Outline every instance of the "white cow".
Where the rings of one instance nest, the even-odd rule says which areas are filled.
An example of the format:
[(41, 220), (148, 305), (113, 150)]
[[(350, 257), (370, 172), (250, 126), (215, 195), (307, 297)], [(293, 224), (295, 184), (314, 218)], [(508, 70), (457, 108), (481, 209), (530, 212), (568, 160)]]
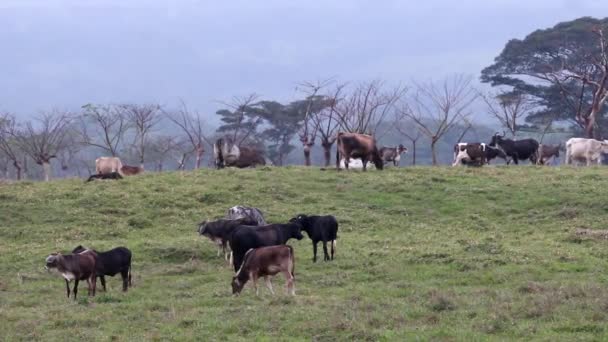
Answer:
[[(363, 164), (361, 159), (350, 158), (349, 163), (349, 168), (356, 169), (361, 169), (363, 168)], [(340, 163), (340, 168), (345, 168), (345, 160), (341, 158)], [(367, 168), (375, 168), (374, 164), (368, 161)]]
[(600, 140), (581, 138), (571, 138), (566, 143), (566, 151), (565, 164), (569, 165), (575, 162), (586, 162), (586, 166), (590, 166), (593, 161), (594, 162), (601, 166), (603, 152), (604, 153), (608, 153), (608, 140), (600, 141)]
[(117, 157), (100, 157), (95, 160), (96, 174), (107, 174), (115, 172), (122, 173), (122, 168), (123, 166), (121, 160)]

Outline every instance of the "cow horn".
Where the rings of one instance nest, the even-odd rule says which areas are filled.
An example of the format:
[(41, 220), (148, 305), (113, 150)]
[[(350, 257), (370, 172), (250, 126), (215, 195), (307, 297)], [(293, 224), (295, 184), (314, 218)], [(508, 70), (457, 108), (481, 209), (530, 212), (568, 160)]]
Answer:
[(502, 137), (504, 138), (506, 135), (506, 133), (503, 129), (503, 133)]

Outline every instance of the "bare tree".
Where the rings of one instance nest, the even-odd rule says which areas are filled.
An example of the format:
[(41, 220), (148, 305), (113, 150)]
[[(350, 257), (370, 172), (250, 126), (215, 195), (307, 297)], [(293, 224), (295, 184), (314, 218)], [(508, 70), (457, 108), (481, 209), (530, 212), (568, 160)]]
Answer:
[(394, 128), (402, 135), (411, 141), (412, 145), (412, 165), (416, 165), (417, 151), (417, 142), (422, 136), (420, 129), (417, 126), (413, 133), (408, 131), (406, 127), (403, 126), (405, 122), (401, 116), (401, 119), (398, 111), (395, 115), (396, 119), (394, 123)]
[(395, 109), (397, 103), (405, 94), (407, 90), (405, 87), (399, 86), (389, 89), (385, 85), (383, 81), (377, 80), (359, 84), (350, 94), (346, 94), (336, 108), (336, 112), (339, 124), (342, 129), (351, 132), (374, 135), (375, 136), (379, 134), (378, 129), (387, 118)]
[(21, 149), (39, 165), (43, 166), (44, 178), (45, 181), (49, 181), (51, 176), (51, 167), (50, 163), (53, 158), (57, 158), (57, 156), (62, 150), (66, 148), (67, 139), (66, 139), (72, 119), (72, 115), (55, 110), (55, 111), (44, 113), (37, 119), (38, 125), (33, 125), (32, 122), (27, 122), (23, 127), (13, 132), (13, 136)]
[(512, 136), (515, 136), (519, 128), (519, 122), (534, 109), (536, 105), (529, 95), (522, 93), (516, 93), (503, 91), (503, 92), (496, 94), (480, 94), (490, 114), (496, 118), (504, 128), (508, 129)]
[[(153, 139), (150, 146), (151, 150), (155, 153), (156, 167), (156, 171), (162, 172), (165, 160), (170, 153), (176, 150), (178, 142), (176, 138), (171, 136), (158, 136)], [(178, 161), (181, 165), (186, 158), (183, 158)]]
[(14, 116), (8, 113), (0, 114), (0, 150), (11, 162), (16, 171), (16, 176), (17, 180), (21, 180), (22, 176), (23, 165), (22, 163), (23, 153), (19, 148), (14, 137), (17, 135), (17, 122)]
[(114, 156), (118, 155), (119, 149), (127, 131), (130, 129), (121, 107), (116, 105), (98, 105), (88, 104), (83, 106), (84, 112), (80, 118), (81, 124), (80, 130), (81, 142), (86, 145), (97, 147), (102, 149)]
[(183, 151), (180, 165), (183, 168), (188, 155), (194, 152), (196, 155), (195, 169), (199, 169), (201, 164), (202, 158), (205, 151), (204, 144), (206, 143), (212, 146), (212, 142), (205, 136), (203, 129), (204, 125), (200, 113), (197, 112), (191, 113), (185, 103), (182, 100), (181, 104), (181, 108), (174, 112), (169, 112), (163, 111), (168, 119), (180, 128), (190, 146), (189, 151)]
[(409, 104), (404, 105), (399, 114), (404, 118), (409, 118), (416, 124), (422, 134), (428, 137), (431, 141), (432, 161), (433, 165), (437, 165), (436, 144), (448, 132), (462, 120), (466, 120), (471, 114), (469, 108), (476, 99), (478, 95), (471, 86), (472, 77), (468, 76), (457, 75), (446, 78), (441, 83), (430, 82), (425, 84), (419, 83), (415, 83), (416, 90), (410, 99)]
[(147, 139), (154, 126), (158, 124), (161, 118), (161, 107), (157, 104), (145, 104), (141, 105), (131, 104), (120, 105), (125, 114), (127, 120), (136, 132), (134, 139), (134, 146), (137, 151), (141, 169), (144, 169), (146, 147), (148, 143)]
[(331, 79), (327, 79), (322, 81), (312, 82), (304, 82), (299, 84), (299, 88), (306, 94), (306, 99), (307, 103), (304, 115), (302, 127), (298, 133), (301, 142), (303, 146), (303, 150), (306, 166), (311, 166), (310, 152), (315, 143), (316, 137), (320, 127), (320, 121), (317, 116), (324, 106), (315, 106), (315, 101), (323, 102), (326, 100), (324, 96), (319, 97), (318, 94), (320, 90), (334, 81)]
[(336, 86), (331, 95), (328, 96), (329, 105), (321, 111), (315, 114), (312, 118), (313, 121), (321, 140), (321, 145), (324, 151), (325, 167), (329, 166), (331, 161), (331, 148), (336, 140), (336, 131), (339, 126), (336, 109), (337, 105), (341, 99), (340, 97), (343, 90), (346, 86), (346, 84), (340, 84)]

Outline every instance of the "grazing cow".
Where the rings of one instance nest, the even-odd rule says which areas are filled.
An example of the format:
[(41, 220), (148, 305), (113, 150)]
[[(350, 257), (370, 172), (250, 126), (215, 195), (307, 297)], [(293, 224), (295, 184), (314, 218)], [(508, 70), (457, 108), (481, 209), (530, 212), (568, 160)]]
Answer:
[(394, 166), (398, 166), (401, 158), (401, 155), (407, 153), (408, 149), (401, 144), (397, 147), (384, 147), (380, 148), (379, 152), (384, 163), (394, 162), (393, 163)]
[[(335, 217), (330, 215), (326, 216), (309, 216), (300, 214), (290, 220), (290, 222), (299, 223), (302, 227), (302, 231), (305, 231), (313, 243), (313, 262), (316, 262), (317, 258), (317, 245), (320, 240), (323, 244), (324, 261), (333, 260), (335, 251), (338, 227), (338, 223)], [(327, 242), (330, 242), (331, 246), (331, 259), (327, 249)]]
[(100, 157), (95, 160), (96, 174), (107, 174), (117, 172), (122, 174), (122, 169), (123, 165), (121, 161), (118, 157)]
[(78, 289), (79, 280), (86, 280), (88, 285), (88, 296), (95, 296), (96, 280), (96, 266), (97, 254), (91, 250), (85, 250), (79, 253), (63, 255), (60, 253), (53, 253), (48, 256), (45, 261), (45, 268), (48, 272), (51, 269), (55, 269), (65, 279), (67, 295), (68, 299), (70, 296), (70, 290), (69, 283), (74, 279), (73, 296), (74, 300), (76, 300)]
[[(131, 285), (131, 261), (132, 255), (130, 250), (125, 247), (117, 247), (105, 252), (98, 252), (93, 250), (97, 255), (96, 266), (95, 264), (96, 274), (100, 279), (103, 290), (105, 293), (106, 291), (105, 275), (112, 277), (119, 273), (121, 274), (123, 286), (122, 290), (126, 292)], [(75, 254), (83, 252), (88, 249), (86, 249), (80, 245), (71, 252)]]
[(267, 224), (264, 218), (263, 214), (260, 209), (254, 207), (238, 206), (234, 206), (228, 210), (227, 214), (226, 219), (233, 220), (244, 218), (248, 218), (252, 220), (257, 222), (257, 225), (261, 226)]
[(456, 166), (462, 164), (480, 166), (484, 164), (489, 164), (491, 160), (499, 157), (506, 160), (506, 156), (500, 149), (481, 143), (458, 143), (453, 147), (458, 150), (455, 155), (455, 159), (452, 166)]
[(228, 137), (217, 139), (213, 146), (215, 163), (217, 169), (223, 168), (229, 165), (233, 165), (239, 158), (240, 154), (240, 148)]
[(340, 132), (337, 135), (336, 167), (340, 171), (340, 155), (345, 161), (345, 168), (348, 170), (349, 163), (351, 158), (361, 158), (363, 165), (363, 171), (366, 171), (366, 168), (368, 161), (372, 161), (378, 170), (382, 170), (384, 163), (380, 154), (377, 148), (375, 139), (370, 135), (354, 133)]
[(548, 161), (552, 161), (556, 158), (559, 158), (560, 155), (561, 143), (555, 146), (551, 145), (540, 144), (537, 152), (538, 156), (537, 165), (548, 165), (551, 163)]
[(513, 140), (505, 138), (505, 134), (504, 131), (502, 136), (497, 133), (493, 136), (489, 146), (496, 147), (503, 151), (506, 156), (512, 158), (513, 162), (517, 165), (519, 160), (524, 160), (529, 159), (532, 163), (536, 163), (539, 144), (536, 140), (532, 139)]
[(240, 147), (240, 154), (237, 160), (233, 163), (227, 163), (226, 166), (233, 166), (239, 168), (255, 167), (259, 165), (266, 166), (266, 161), (262, 152), (254, 148), (246, 147), (242, 146), (244, 147)]
[(144, 170), (140, 167), (135, 166), (123, 165), (121, 169), (121, 171), (122, 175), (127, 176), (136, 175), (144, 172)]
[(286, 278), (287, 294), (295, 295), (295, 258), (293, 248), (288, 245), (273, 246), (251, 249), (246, 252), (242, 265), (238, 270), (232, 280), (232, 290), (233, 294), (238, 295), (250, 278), (252, 280), (257, 296), (258, 292), (257, 281), (259, 277), (264, 277), (266, 285), (272, 294), (274, 294), (270, 278), (280, 272), (284, 274)]
[(587, 166), (590, 166), (592, 162), (596, 162), (598, 165), (602, 165), (602, 154), (608, 153), (608, 140), (599, 141), (601, 140), (581, 138), (571, 138), (566, 143), (566, 151), (565, 164), (569, 165), (573, 162), (585, 162)]
[(233, 252), (233, 262), (234, 270), (237, 271), (241, 265), (245, 254), (249, 249), (277, 245), (282, 245), (292, 238), (299, 240), (303, 238), (301, 231), (301, 225), (292, 223), (286, 224), (273, 224), (262, 226), (253, 226), (243, 225), (235, 228), (230, 238), (230, 247)]
[(258, 225), (258, 222), (248, 217), (243, 217), (238, 219), (222, 219), (208, 222), (206, 221), (201, 222), (198, 227), (198, 233), (203, 236), (204, 236), (213, 242), (218, 246), (218, 257), (222, 251), (226, 260), (228, 260), (229, 253), (228, 246), (228, 242), (231, 235), (235, 228), (241, 225), (249, 225), (254, 226)]
[(93, 180), (94, 179), (111, 179), (116, 180), (124, 178), (117, 172), (110, 172), (112, 173), (100, 174), (94, 174), (89, 177), (85, 182), (89, 182)]

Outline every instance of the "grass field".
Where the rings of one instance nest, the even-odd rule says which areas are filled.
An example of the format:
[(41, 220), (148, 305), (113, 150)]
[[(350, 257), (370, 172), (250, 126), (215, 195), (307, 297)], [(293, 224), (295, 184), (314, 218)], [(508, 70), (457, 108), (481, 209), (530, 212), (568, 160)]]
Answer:
[[(608, 340), (608, 240), (575, 234), (576, 229), (608, 229), (608, 168), (540, 168), (527, 166), (475, 168), (407, 168), (365, 173), (324, 171), (294, 167), (148, 174), (117, 181), (102, 181), (85, 184), (82, 180), (63, 180), (45, 184), (26, 182), (0, 185), (0, 340), (103, 340), (126, 341), (149, 340), (440, 340), (453, 341), (522, 339), (557, 340)], [(229, 207), (238, 204), (261, 207), (270, 222), (284, 222), (297, 213), (334, 214), (340, 223), (336, 261), (312, 263), (311, 240), (291, 241), (296, 253), (296, 297), (285, 296), (283, 277), (274, 278), (276, 297), (262, 287), (258, 298), (248, 285), (240, 297), (230, 295), (231, 270), (216, 252), (215, 246), (195, 233), (199, 220), (222, 217)], [(80, 244), (103, 250), (124, 244), (134, 252), (134, 287), (124, 295), (119, 277), (108, 279), (108, 293), (99, 292), (95, 298), (86, 298), (86, 283), (81, 285), (78, 302), (66, 299), (63, 279), (43, 270), (45, 256), (54, 251), (68, 251)]]

